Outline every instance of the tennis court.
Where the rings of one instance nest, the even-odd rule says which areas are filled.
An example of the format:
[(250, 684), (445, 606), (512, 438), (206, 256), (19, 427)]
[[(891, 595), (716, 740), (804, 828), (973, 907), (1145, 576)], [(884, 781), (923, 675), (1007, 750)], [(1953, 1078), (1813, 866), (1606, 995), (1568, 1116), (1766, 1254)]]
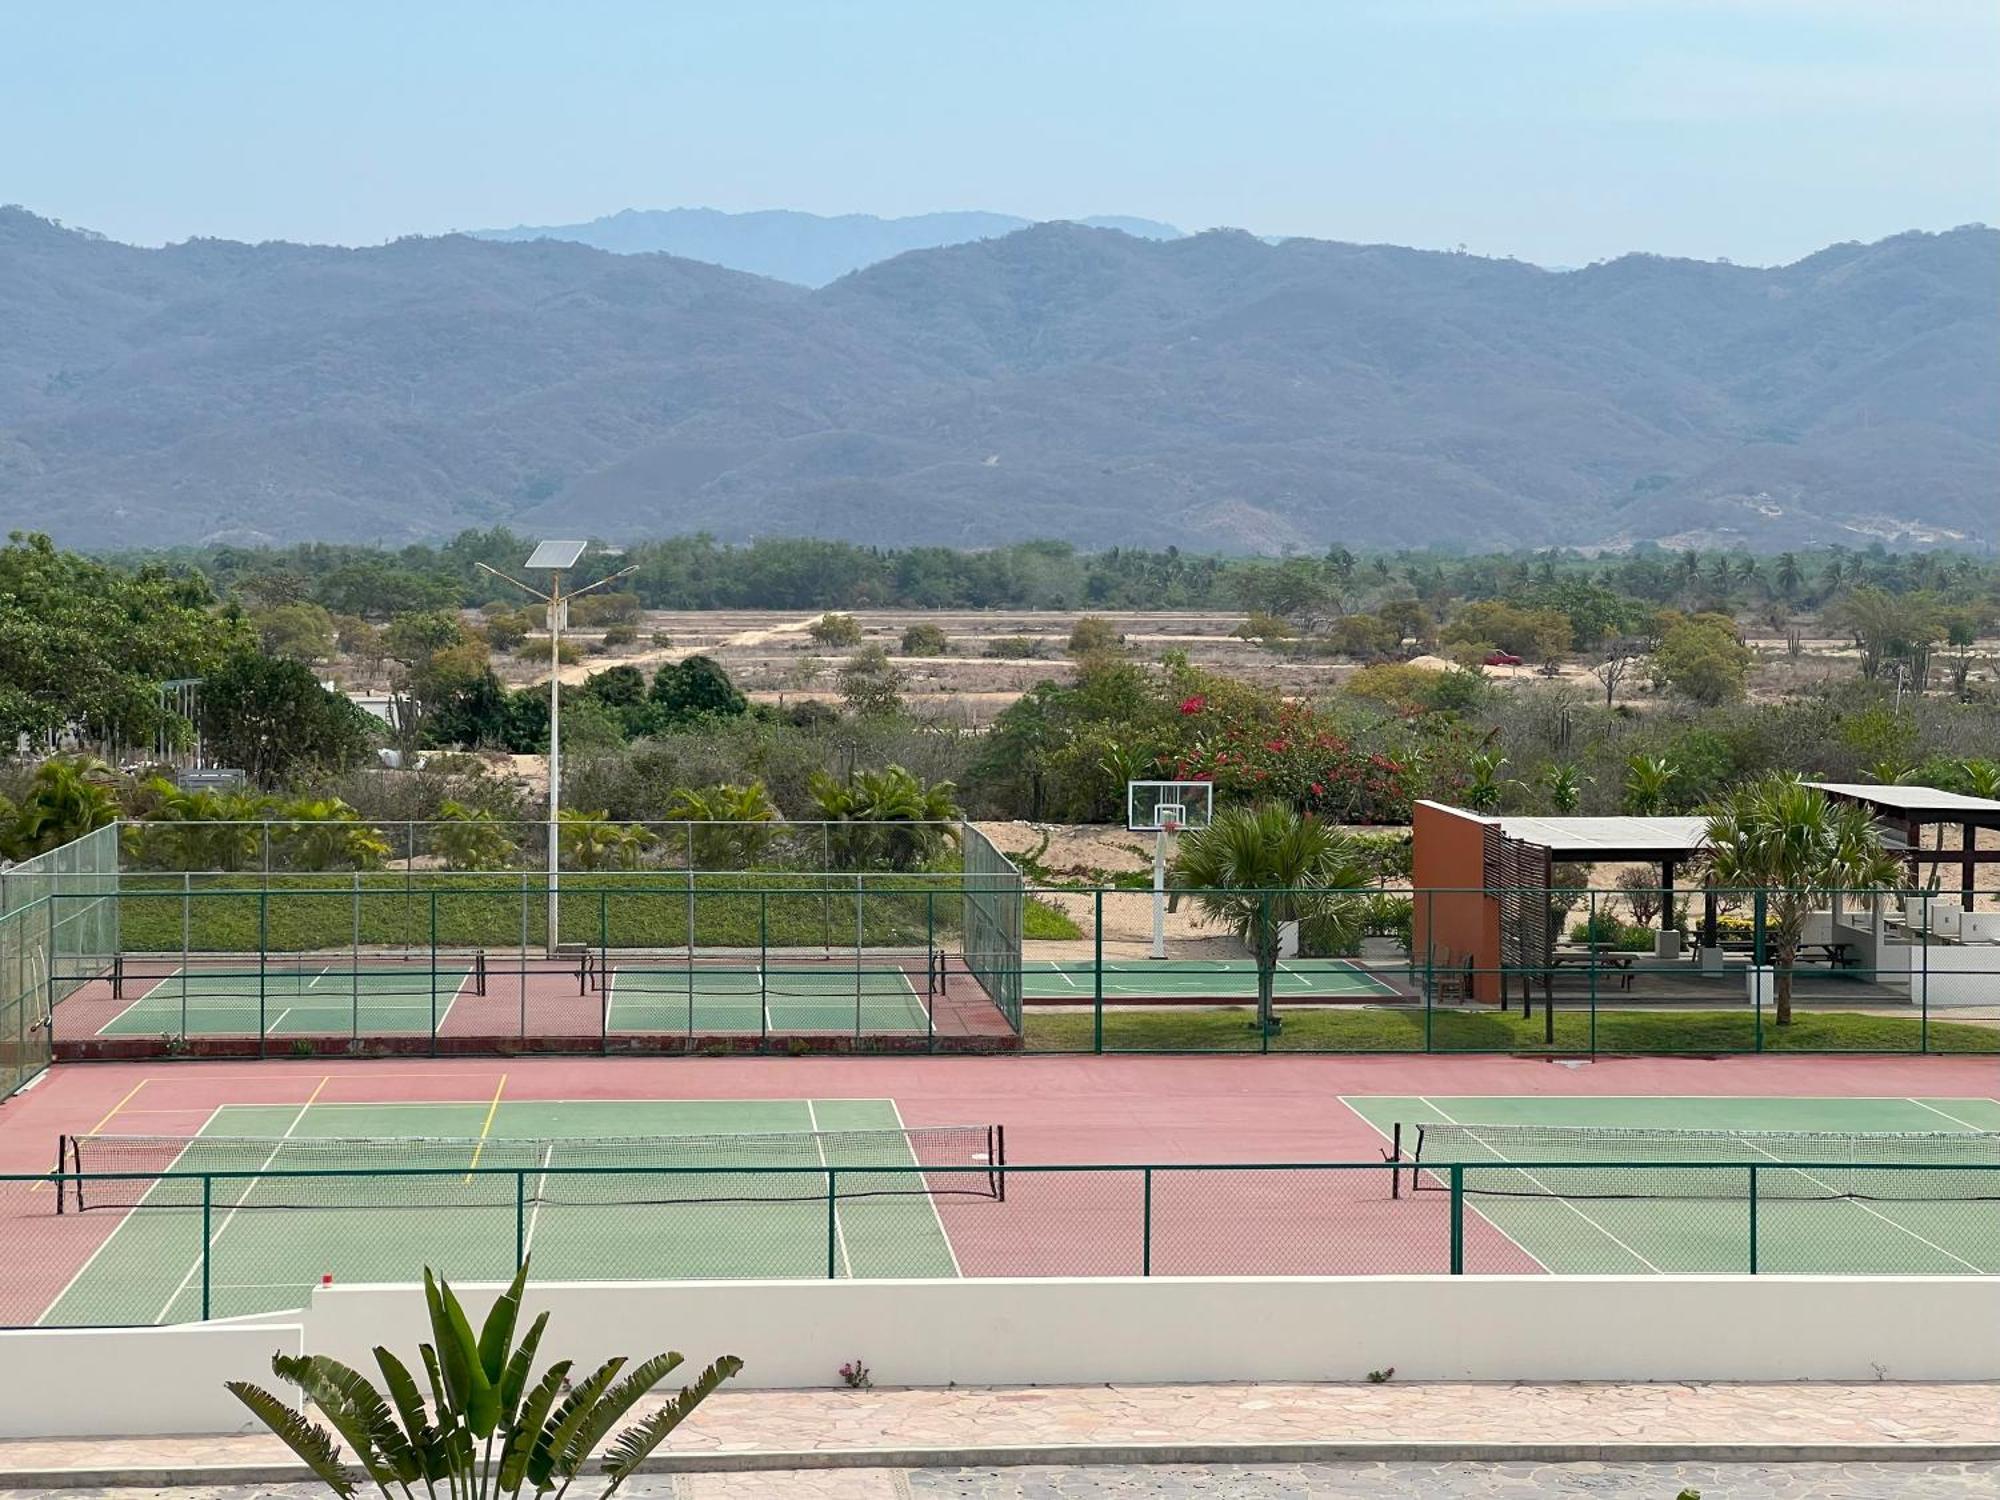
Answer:
[[(1746, 1250), (1766, 1273), (1989, 1274), (2000, 1272), (2000, 1158), (1981, 1170), (1879, 1174), (1856, 1192), (1831, 1168), (1774, 1168), (1759, 1138), (1780, 1132), (1975, 1136), (2000, 1130), (2000, 1100), (1987, 1097), (1380, 1096), (1348, 1097), (1344, 1102), (1389, 1140), (1400, 1124), (1405, 1155), (1416, 1150), (1415, 1127), (1434, 1124), (1467, 1128), (1451, 1132), (1452, 1158), (1466, 1163), (1467, 1272), (1535, 1270), (1561, 1274), (1706, 1273), (1747, 1269)], [(1745, 1172), (1614, 1171), (1608, 1167), (1515, 1167), (1512, 1163), (1647, 1161), (1670, 1160), (1758, 1164), (1765, 1191), (1752, 1212)], [(1612, 1132), (1714, 1131), (1711, 1142), (1677, 1143), (1673, 1159), (1643, 1139)], [(1608, 1133), (1595, 1141), (1535, 1139), (1537, 1126)], [(1418, 1199), (1443, 1195), (1444, 1176), (1436, 1170), (1415, 1173)], [(1470, 1232), (1475, 1214), (1487, 1232)]]
[[(551, 1280), (827, 1276), (956, 1276), (960, 1271), (938, 1202), (997, 1204), (983, 1161), (990, 1135), (944, 1127), (906, 1133), (893, 1100), (535, 1100), (468, 1102), (318, 1103), (318, 1089), (304, 1105), (221, 1105), (179, 1153), (183, 1170), (217, 1169), (198, 1142), (212, 1137), (236, 1171), (327, 1171), (330, 1156), (349, 1172), (439, 1165), (422, 1141), (454, 1143), (450, 1171), (395, 1177), (216, 1177), (204, 1216), (198, 1180), (89, 1180), (61, 1222), (103, 1237), (37, 1320), (48, 1325), (180, 1322), (201, 1316), (203, 1217), (208, 1219), (210, 1315), (221, 1318), (301, 1306), (326, 1275), (342, 1282), (407, 1279), (425, 1263), (463, 1281), (511, 1276), (518, 1246), (532, 1255), (537, 1276)], [(963, 1155), (968, 1172), (927, 1175), (918, 1151)], [(117, 1170), (119, 1136), (100, 1136), (84, 1166)], [(671, 1175), (614, 1169), (677, 1160), (701, 1170)], [(661, 1155), (659, 1136), (703, 1138)], [(830, 1216), (828, 1166), (844, 1169)], [(372, 1137), (365, 1156), (328, 1149)], [(173, 1161), (146, 1162), (142, 1144), (133, 1154), (155, 1173)], [(807, 1170), (758, 1174), (756, 1166)]]
[(878, 961), (866, 966), (835, 960), (798, 960), (764, 965), (704, 959), (650, 962), (612, 962), (606, 987), (605, 1031), (616, 1034), (672, 1033), (756, 1035), (834, 1034), (838, 1035), (925, 1034), (931, 1025), (924, 993), (931, 987), (932, 963), (919, 957), (904, 965)]
[[(1107, 1000), (1256, 1000), (1258, 970), (1253, 959), (1104, 959), (1102, 993)], [(1281, 961), (1274, 979), (1274, 996), (1280, 1003), (1319, 999), (1352, 999), (1400, 996), (1396, 988), (1358, 965), (1338, 958)], [(1023, 965), (1023, 995), (1031, 1001), (1091, 1003), (1097, 990), (1093, 959), (1030, 959)]]
[(208, 965), (171, 965), (150, 973), (128, 960), (117, 982), (117, 998), (127, 1001), (94, 1033), (101, 1036), (179, 1036), (424, 1034), (443, 1024), (461, 995), (478, 990), (475, 966), (439, 967), (390, 959), (358, 961), (344, 957), (336, 962), (226, 962)]

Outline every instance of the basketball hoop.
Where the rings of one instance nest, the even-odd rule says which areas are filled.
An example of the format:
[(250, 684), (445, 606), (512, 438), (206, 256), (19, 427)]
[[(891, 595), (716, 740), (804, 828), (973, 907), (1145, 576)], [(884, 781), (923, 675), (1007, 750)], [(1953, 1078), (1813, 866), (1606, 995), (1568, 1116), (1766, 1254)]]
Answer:
[(1169, 841), (1183, 829), (1200, 830), (1211, 826), (1213, 786), (1205, 781), (1132, 781), (1127, 783), (1127, 829), (1136, 832), (1150, 832), (1154, 835), (1152, 941), (1149, 956), (1156, 959), (1168, 958), (1165, 936), (1166, 891)]

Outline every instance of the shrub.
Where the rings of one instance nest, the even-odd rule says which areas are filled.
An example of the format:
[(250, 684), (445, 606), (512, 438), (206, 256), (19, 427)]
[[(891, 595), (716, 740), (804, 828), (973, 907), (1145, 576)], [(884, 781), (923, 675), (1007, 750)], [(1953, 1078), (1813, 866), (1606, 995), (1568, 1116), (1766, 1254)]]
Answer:
[(901, 653), (907, 656), (922, 657), (942, 656), (949, 653), (949, 640), (942, 628), (932, 623), (920, 622), (906, 627), (901, 640)]
[(1297, 631), (1289, 622), (1278, 616), (1261, 610), (1252, 610), (1244, 622), (1231, 631), (1232, 636), (1239, 639), (1270, 642), (1291, 639), (1297, 635)]
[(1124, 649), (1125, 639), (1107, 618), (1095, 615), (1087, 615), (1080, 618), (1071, 629), (1066, 646), (1068, 655), (1079, 658), (1120, 652)]
[(851, 647), (859, 645), (863, 638), (862, 628), (851, 614), (827, 612), (808, 626), (808, 634), (817, 644), (833, 647)]
[(994, 639), (985, 646), (982, 654), (990, 658), (1007, 659), (1034, 659), (1043, 655), (1044, 644), (1040, 639), (1023, 636), (1011, 636)]

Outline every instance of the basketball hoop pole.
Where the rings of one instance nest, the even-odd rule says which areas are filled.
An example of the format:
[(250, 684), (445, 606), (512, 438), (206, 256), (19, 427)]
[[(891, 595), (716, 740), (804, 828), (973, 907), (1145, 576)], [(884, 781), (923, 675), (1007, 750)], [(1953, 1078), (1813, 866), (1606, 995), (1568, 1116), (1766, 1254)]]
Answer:
[(1163, 960), (1168, 957), (1165, 938), (1166, 884), (1166, 872), (1169, 834), (1175, 830), (1171, 823), (1163, 823), (1156, 833), (1154, 850), (1152, 940), (1149, 958)]

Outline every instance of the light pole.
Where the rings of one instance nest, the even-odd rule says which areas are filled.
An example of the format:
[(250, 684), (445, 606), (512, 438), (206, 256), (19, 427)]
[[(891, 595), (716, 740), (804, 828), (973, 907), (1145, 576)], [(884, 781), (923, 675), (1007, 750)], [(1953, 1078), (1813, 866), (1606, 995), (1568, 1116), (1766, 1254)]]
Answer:
[(563, 574), (577, 563), (587, 549), (586, 541), (550, 541), (539, 542), (523, 568), (549, 574), (548, 593), (480, 562), (474, 565), (545, 602), (550, 638), (549, 718), (550, 734), (547, 845), (547, 954), (556, 958), (559, 946), (560, 677), (560, 636), (567, 622), (568, 600), (604, 586), (637, 570), (631, 565), (566, 595), (562, 591)]

